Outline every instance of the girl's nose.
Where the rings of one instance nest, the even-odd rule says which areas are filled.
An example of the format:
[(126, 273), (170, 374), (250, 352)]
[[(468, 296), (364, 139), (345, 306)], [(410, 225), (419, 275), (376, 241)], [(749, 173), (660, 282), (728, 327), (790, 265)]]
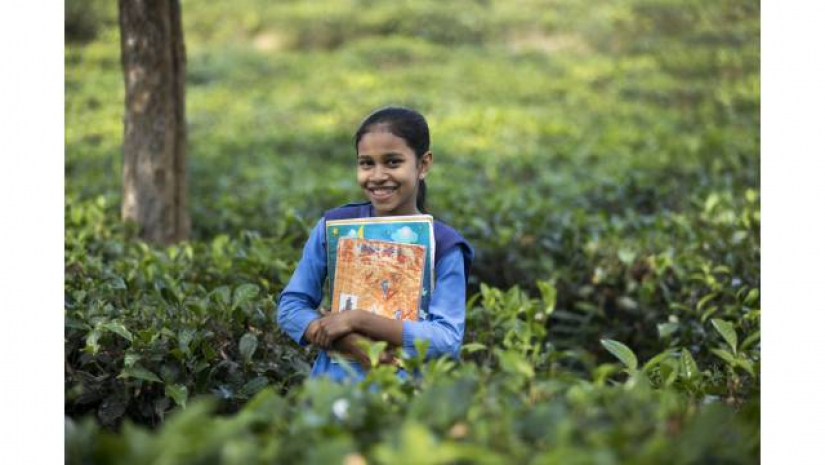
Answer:
[(383, 168), (379, 167), (376, 167), (373, 171), (372, 175), (371, 177), (373, 181), (382, 181), (387, 179), (388, 177), (386, 172)]

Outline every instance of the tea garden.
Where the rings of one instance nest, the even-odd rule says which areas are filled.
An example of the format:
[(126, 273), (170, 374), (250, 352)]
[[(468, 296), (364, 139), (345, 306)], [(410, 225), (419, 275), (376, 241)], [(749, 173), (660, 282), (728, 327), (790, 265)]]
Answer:
[[(142, 243), (119, 217), (123, 97), (116, 10), (110, 2), (66, 2), (65, 380), (66, 458), (68, 463), (536, 463), (751, 463), (759, 459), (760, 367), (759, 2), (747, 0), (511, 1), (361, 1), (277, 2), (239, 0), (231, 2), (182, 3), (186, 38), (189, 202), (193, 228), (192, 239), (166, 248)], [(431, 213), (460, 230), (476, 249), (461, 360), (403, 357), (405, 367), (420, 370), (422, 376), (401, 382), (388, 366), (378, 365), (356, 386), (306, 379), (315, 352), (289, 341), (276, 325), (277, 296), (290, 278), (310, 229), (325, 209), (362, 198), (354, 181), (353, 131), (366, 112), (390, 102), (411, 105), (429, 117), (436, 160), (429, 181)]]

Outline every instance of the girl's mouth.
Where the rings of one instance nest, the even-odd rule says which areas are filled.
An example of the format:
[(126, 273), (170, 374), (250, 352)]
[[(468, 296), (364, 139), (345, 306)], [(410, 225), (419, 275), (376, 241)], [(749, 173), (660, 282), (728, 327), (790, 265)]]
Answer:
[(389, 198), (397, 189), (397, 187), (391, 187), (384, 186), (380, 187), (375, 187), (367, 189), (371, 196), (376, 200), (385, 200)]

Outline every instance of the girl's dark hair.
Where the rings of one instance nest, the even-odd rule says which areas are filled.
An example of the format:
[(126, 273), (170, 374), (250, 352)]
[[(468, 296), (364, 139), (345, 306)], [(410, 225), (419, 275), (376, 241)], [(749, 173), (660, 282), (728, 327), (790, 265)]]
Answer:
[[(429, 128), (424, 116), (414, 110), (398, 106), (387, 106), (376, 110), (366, 117), (357, 130), (354, 137), (354, 142), (357, 153), (357, 147), (362, 137), (376, 126), (381, 125), (389, 132), (398, 137), (404, 139), (408, 146), (415, 152), (417, 161), (430, 149), (430, 139)], [(419, 211), (426, 212), (426, 183), (422, 178), (419, 182), (416, 200), (416, 206)]]

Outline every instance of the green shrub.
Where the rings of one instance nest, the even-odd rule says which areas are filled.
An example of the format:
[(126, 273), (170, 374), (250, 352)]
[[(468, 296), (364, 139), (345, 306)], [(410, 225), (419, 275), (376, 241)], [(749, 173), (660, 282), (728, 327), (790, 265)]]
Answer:
[[(736, 413), (732, 407), (710, 397), (700, 401), (686, 400), (675, 388), (651, 389), (644, 378), (634, 377), (616, 385), (595, 384), (575, 378), (530, 371), (496, 372), (468, 364), (460, 368), (438, 368), (444, 360), (423, 365), (423, 377), (401, 381), (387, 368), (376, 369), (358, 385), (341, 385), (322, 379), (311, 380), (283, 395), (265, 387), (234, 416), (214, 416), (214, 402), (204, 398), (195, 400), (187, 408), (174, 414), (162, 428), (152, 433), (127, 423), (118, 436), (101, 430), (94, 422), (67, 419), (66, 434), (67, 462), (76, 464), (84, 461), (129, 463), (202, 461), (230, 463), (268, 462), (329, 463), (360, 459), (375, 463), (451, 463), (459, 460), (477, 463), (527, 462), (688, 463), (707, 462), (750, 463), (758, 458), (758, 400), (747, 403)], [(502, 360), (519, 357), (515, 351), (501, 352)]]
[[(65, 373), (67, 454), (71, 462), (105, 461), (322, 462), (366, 459), (373, 463), (415, 461), (423, 449), (433, 462), (475, 461), (648, 463), (753, 462), (758, 455), (760, 354), (759, 7), (752, 1), (709, 2), (532, 0), (516, 2), (272, 2), (245, 0), (183, 6), (187, 45), (188, 197), (193, 223), (192, 239), (169, 248), (142, 245), (119, 219), (123, 92), (116, 25), (102, 21), (94, 40), (66, 47)], [(421, 378), (400, 382), (388, 368), (377, 368), (361, 386), (340, 386), (305, 378), (314, 353), (287, 340), (273, 320), (276, 298), (291, 275), (309, 231), (324, 210), (362, 197), (354, 181), (353, 131), (367, 111), (390, 102), (419, 108), (430, 120), (435, 162), (428, 184), (431, 212), (463, 233), (475, 247), (462, 362), (406, 360), (423, 372)]]
[(263, 387), (271, 384), (283, 390), (299, 381), (308, 370), (305, 353), (289, 342), (275, 326), (273, 294), (283, 287), (294, 267), (295, 253), (283, 255), (282, 249), (294, 250), (287, 220), (280, 240), (266, 239), (251, 231), (234, 240), (222, 235), (207, 243), (184, 243), (160, 250), (130, 238), (129, 227), (120, 227), (112, 205), (102, 196), (95, 201), (74, 203), (67, 212), (65, 305), (66, 311), (66, 413), (74, 416), (93, 412), (104, 426), (115, 427), (126, 417), (154, 425), (175, 405), (185, 406), (189, 395), (213, 393), (223, 400), (222, 408), (231, 411)]
[(117, 3), (106, 0), (64, 0), (64, 29), (66, 42), (87, 42), (93, 40), (97, 35), (100, 29), (110, 27), (117, 22)]

